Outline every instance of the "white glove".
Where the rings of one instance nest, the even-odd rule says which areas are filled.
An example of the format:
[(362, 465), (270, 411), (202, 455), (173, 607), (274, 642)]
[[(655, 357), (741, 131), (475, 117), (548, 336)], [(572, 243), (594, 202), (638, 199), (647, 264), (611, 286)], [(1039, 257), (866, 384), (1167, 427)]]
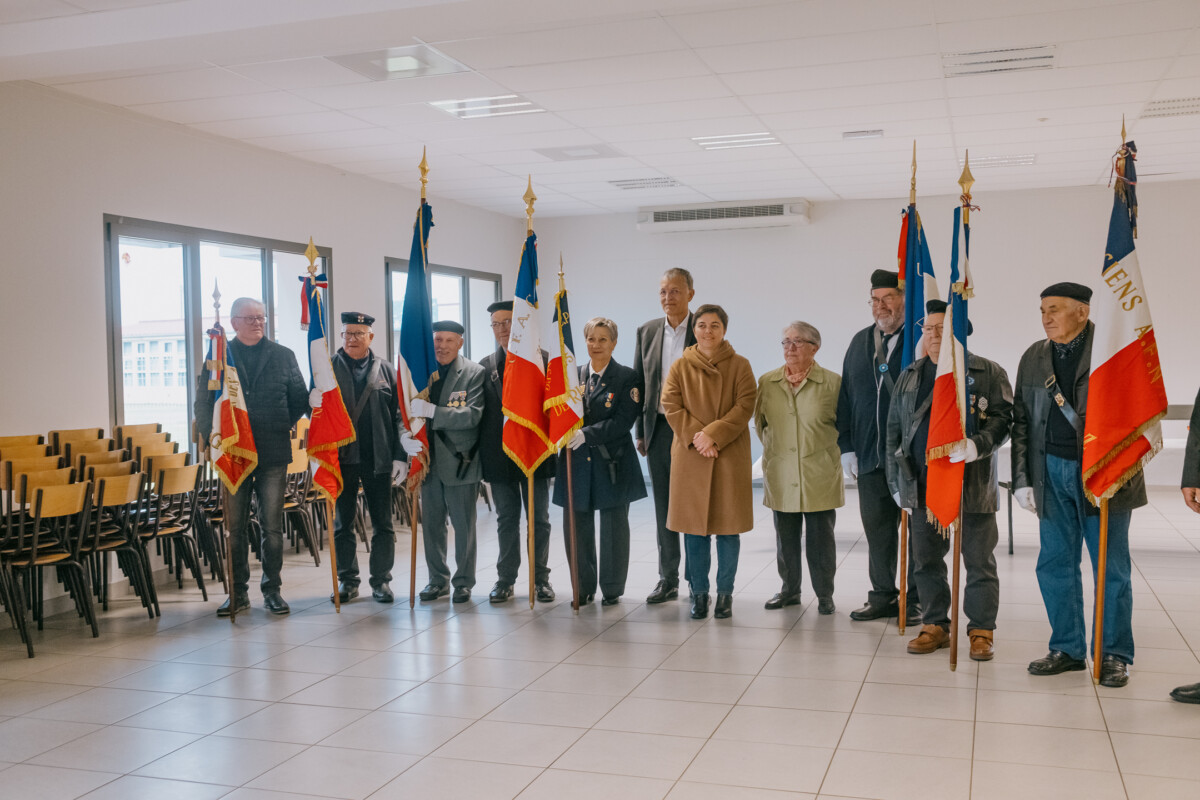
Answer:
[(846, 480), (856, 480), (858, 473), (858, 460), (855, 453), (851, 452), (842, 454), (841, 459), (842, 469)]
[(408, 470), (408, 465), (406, 461), (395, 460), (392, 465), (392, 481), (393, 485), (398, 485), (407, 478)]
[(1020, 506), (1028, 512), (1036, 514), (1037, 510), (1034, 498), (1034, 493), (1032, 487), (1023, 487), (1014, 490), (1014, 496)]
[(317, 409), (322, 406), (323, 394), (319, 389), (315, 388), (310, 391), (309, 398), (309, 404), (311, 409)]
[(973, 441), (968, 438), (956, 444), (949, 455), (949, 461), (952, 463), (965, 462), (970, 463), (976, 461), (979, 456), (977, 447)]
[(420, 441), (411, 436), (408, 432), (403, 432), (400, 437), (400, 444), (407, 455), (411, 457), (417, 455), (422, 452), (424, 448), (424, 444)]
[(901, 507), (901, 497), (899, 492), (895, 492), (891, 495), (897, 507)]
[(577, 430), (568, 444), (571, 450), (576, 450), (586, 443), (586, 436), (582, 430)]
[(431, 418), (435, 415), (436, 409), (436, 405), (426, 400), (415, 398), (410, 402), (410, 415), (416, 417)]

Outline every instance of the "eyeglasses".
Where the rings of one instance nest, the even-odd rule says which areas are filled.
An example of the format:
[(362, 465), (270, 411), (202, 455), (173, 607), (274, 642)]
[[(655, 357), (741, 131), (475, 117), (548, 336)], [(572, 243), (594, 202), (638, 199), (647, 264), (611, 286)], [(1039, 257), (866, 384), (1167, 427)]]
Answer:
[(943, 331), (944, 327), (944, 323), (932, 326), (922, 326), (921, 329), (924, 334), (931, 334), (936, 333), (940, 335)]
[(898, 293), (894, 293), (880, 297), (873, 297), (868, 300), (868, 305), (872, 307), (888, 304), (895, 299), (902, 296)]
[(816, 343), (810, 340), (796, 339), (786, 339), (779, 342), (784, 350), (798, 348), (806, 344), (815, 346)]
[(359, 332), (345, 331), (341, 334), (345, 339), (352, 340), (357, 340), (367, 338), (370, 334), (370, 332)]
[(511, 328), (511, 319), (507, 319), (509, 320), (504, 320), (490, 323), (490, 327), (493, 329)]
[(241, 319), (252, 325), (264, 325), (267, 317), (259, 315), (261, 316), (235, 316), (234, 319)]

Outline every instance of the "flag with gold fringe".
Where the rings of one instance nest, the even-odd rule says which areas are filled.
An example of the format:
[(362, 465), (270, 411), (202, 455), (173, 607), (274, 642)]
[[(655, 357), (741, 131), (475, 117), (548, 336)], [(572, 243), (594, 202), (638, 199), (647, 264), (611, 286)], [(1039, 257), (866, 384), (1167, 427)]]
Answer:
[(309, 355), (313, 387), (322, 394), (321, 406), (312, 410), (312, 420), (308, 432), (307, 451), (316, 487), (328, 500), (336, 499), (341, 492), (343, 484), (338, 453), (339, 448), (356, 440), (356, 435), (333, 371), (326, 342), (327, 307), (320, 289), (328, 287), (326, 275), (319, 275), (302, 277), (304, 301), (303, 307), (307, 310)]
[(214, 405), (211, 460), (222, 482), (230, 493), (236, 493), (245, 480), (257, 466), (258, 455), (248, 417), (248, 413), (232, 351), (228, 347), (224, 329), (217, 321), (208, 333), (210, 339), (206, 365), (209, 372), (208, 390), (213, 393)]

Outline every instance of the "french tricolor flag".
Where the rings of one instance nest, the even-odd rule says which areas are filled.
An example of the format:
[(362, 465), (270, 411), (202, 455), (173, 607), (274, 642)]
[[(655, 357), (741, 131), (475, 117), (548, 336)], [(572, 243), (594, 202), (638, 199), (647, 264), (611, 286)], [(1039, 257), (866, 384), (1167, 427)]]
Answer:
[(213, 447), (212, 460), (215, 469), (229, 492), (236, 493), (244, 481), (257, 466), (258, 455), (248, 417), (248, 413), (232, 351), (228, 349), (223, 327), (217, 322), (209, 331), (210, 347), (206, 364), (211, 373), (208, 387), (214, 394), (214, 412), (213, 439), (219, 443)]
[(303, 278), (304, 306), (307, 310), (309, 355), (313, 387), (322, 393), (322, 405), (312, 410), (312, 420), (308, 434), (307, 452), (317, 489), (330, 500), (336, 499), (341, 492), (343, 484), (338, 453), (340, 447), (355, 441), (356, 435), (333, 371), (326, 342), (326, 330), (327, 310), (320, 289), (329, 285), (324, 275)]
[(504, 450), (528, 476), (553, 452), (549, 419), (544, 407), (546, 396), (546, 376), (542, 361), (543, 323), (538, 291), (538, 267), (536, 249), (536, 235), (530, 230), (523, 247), (515, 291), (511, 333), (505, 371), (502, 399), (503, 413), (507, 419), (502, 436)]

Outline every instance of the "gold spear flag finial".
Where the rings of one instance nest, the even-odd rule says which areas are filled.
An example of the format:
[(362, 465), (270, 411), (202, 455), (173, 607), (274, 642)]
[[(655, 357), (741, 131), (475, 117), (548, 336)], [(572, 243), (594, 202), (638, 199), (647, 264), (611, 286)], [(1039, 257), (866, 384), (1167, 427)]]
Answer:
[(1125, 120), (1125, 116), (1123, 113), (1122, 119), (1121, 142), (1122, 146), (1124, 145), (1127, 139), (1126, 127)]
[(969, 223), (969, 217), (971, 206), (971, 190), (975, 180), (969, 168), (969, 149), (964, 154), (964, 165), (962, 173), (958, 182), (962, 190), (961, 200), (963, 208), (963, 224)]
[(316, 260), (319, 254), (311, 236), (310, 240), (304, 254), (308, 258), (309, 262), (308, 271), (309, 275), (315, 278), (317, 271)]
[(421, 195), (421, 200), (426, 201), (426, 191), (428, 180), (429, 166), (426, 157), (426, 148), (423, 146), (423, 152), (422, 159), (418, 166), (420, 171)]
[(913, 143), (913, 147), (911, 167), (910, 200), (910, 205), (914, 205), (916, 202), (916, 174), (917, 170), (916, 149), (916, 142), (914, 138)]
[(526, 203), (527, 229), (527, 235), (532, 234), (533, 230), (532, 223), (532, 219), (534, 212), (534, 207), (537, 197), (532, 188), (531, 175), (528, 178), (527, 189), (523, 197)]

